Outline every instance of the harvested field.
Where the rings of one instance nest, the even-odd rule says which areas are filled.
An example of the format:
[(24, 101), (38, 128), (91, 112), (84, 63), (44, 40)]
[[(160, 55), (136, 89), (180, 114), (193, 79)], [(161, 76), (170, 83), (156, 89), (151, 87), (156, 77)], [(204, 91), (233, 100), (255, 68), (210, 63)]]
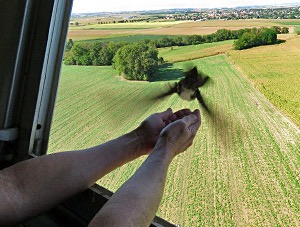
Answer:
[(68, 38), (71, 38), (75, 40), (80, 40), (95, 39), (106, 36), (117, 35), (142, 34), (159, 35), (191, 35), (195, 34), (200, 35), (204, 35), (213, 33), (220, 29), (237, 30), (244, 28), (261, 27), (281, 26), (285, 26), (289, 27), (292, 33), (295, 26), (295, 22), (297, 26), (297, 22), (293, 20), (274, 20), (256, 19), (251, 20), (244, 20), (228, 21), (220, 20), (208, 21), (186, 22), (182, 21), (160, 22), (152, 22), (148, 23), (144, 22), (131, 23), (109, 24), (94, 24), (82, 26), (71, 26), (69, 31)]

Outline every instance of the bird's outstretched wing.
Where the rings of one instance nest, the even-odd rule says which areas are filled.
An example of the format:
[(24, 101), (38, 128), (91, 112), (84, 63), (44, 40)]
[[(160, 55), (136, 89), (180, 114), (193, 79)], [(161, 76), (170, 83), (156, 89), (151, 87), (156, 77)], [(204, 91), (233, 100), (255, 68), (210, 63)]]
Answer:
[(161, 93), (162, 94), (158, 94), (155, 98), (156, 99), (164, 98), (165, 97), (171, 95), (175, 93), (177, 93), (177, 83), (176, 83), (172, 85), (170, 85), (169, 90), (166, 91)]
[(199, 73), (198, 76), (199, 80), (198, 78), (198, 86), (200, 87), (204, 85), (204, 84), (211, 78), (205, 75), (202, 75), (202, 73)]
[(195, 93), (197, 99), (204, 109), (209, 113), (210, 113), (210, 112), (201, 94), (198, 88)]

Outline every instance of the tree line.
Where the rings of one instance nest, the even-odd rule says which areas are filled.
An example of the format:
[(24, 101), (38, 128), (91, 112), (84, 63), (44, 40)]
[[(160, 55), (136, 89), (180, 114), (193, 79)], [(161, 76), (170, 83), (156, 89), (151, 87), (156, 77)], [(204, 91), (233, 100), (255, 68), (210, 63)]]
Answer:
[(234, 42), (234, 49), (239, 50), (245, 49), (257, 46), (274, 44), (278, 43), (277, 36), (277, 34), (275, 30), (270, 28), (263, 28), (259, 29), (255, 28), (253, 28), (249, 31), (245, 32), (235, 41)]
[(175, 46), (197, 45), (198, 44), (216, 42), (235, 39), (234, 46), (235, 49), (243, 49), (261, 45), (273, 44), (277, 42), (277, 34), (283, 32), (288, 33), (288, 29), (276, 27), (270, 28), (258, 28), (234, 30), (221, 29), (214, 33), (207, 35), (203, 35), (177, 36), (173, 38), (169, 37), (165, 37), (157, 40), (146, 40), (133, 43), (123, 42), (103, 42), (87, 43), (79, 42), (73, 43), (72, 39), (68, 40), (64, 57), (64, 63), (67, 65), (89, 65), (100, 66), (111, 65), (122, 75), (127, 79), (134, 80), (150, 80), (156, 70), (158, 65), (164, 62), (162, 58), (158, 58), (158, 53), (157, 48)]
[[(64, 58), (64, 63), (68, 65), (96, 65), (94, 66), (112, 65), (112, 60), (118, 49), (131, 43), (127, 42), (97, 42), (90, 44), (91, 43), (78, 42), (74, 43), (70, 38), (66, 45), (66, 52)], [(228, 30), (224, 29), (221, 29), (216, 32), (212, 34), (206, 35), (193, 35), (187, 36), (165, 37), (156, 40), (152, 40), (146, 39), (142, 42), (158, 48), (176, 46), (180, 46), (195, 45), (205, 43), (217, 42), (227, 40), (236, 39), (247, 30), (242, 29), (235, 31)]]
[(69, 39), (66, 45), (66, 49), (64, 57), (64, 63), (67, 65), (90, 65), (99, 66), (112, 65), (112, 60), (118, 49), (127, 44), (128, 43), (114, 42), (109, 42), (107, 43), (103, 42), (87, 43), (83, 43), (79, 42), (73, 43), (72, 39)]

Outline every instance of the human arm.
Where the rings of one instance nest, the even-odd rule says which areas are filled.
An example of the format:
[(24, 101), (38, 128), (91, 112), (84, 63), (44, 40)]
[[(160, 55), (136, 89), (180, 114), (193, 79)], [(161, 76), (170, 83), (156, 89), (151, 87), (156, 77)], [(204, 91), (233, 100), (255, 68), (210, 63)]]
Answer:
[(142, 155), (149, 153), (156, 141), (161, 130), (176, 117), (170, 108), (168, 110), (161, 113), (157, 113), (152, 115), (148, 118), (135, 130), (118, 138), (97, 146), (87, 149), (69, 152), (62, 152), (33, 159), (22, 162), (1, 171), (0, 176), (0, 226), (7, 225), (12, 225), (23, 221), (30, 217), (38, 214), (49, 209), (58, 203), (88, 188), (96, 181), (114, 169)]
[(108, 226), (112, 227), (117, 226), (122, 226), (126, 227), (133, 226), (149, 226), (155, 215), (162, 197), (167, 175), (168, 168), (171, 162), (176, 155), (186, 150), (192, 143), (201, 122), (200, 118), (200, 114), (198, 110), (193, 113), (178, 117), (179, 119), (167, 126), (161, 133), (157, 143), (153, 150), (145, 161), (130, 179), (115, 193), (94, 218), (90, 224), (90, 227), (99, 226)]

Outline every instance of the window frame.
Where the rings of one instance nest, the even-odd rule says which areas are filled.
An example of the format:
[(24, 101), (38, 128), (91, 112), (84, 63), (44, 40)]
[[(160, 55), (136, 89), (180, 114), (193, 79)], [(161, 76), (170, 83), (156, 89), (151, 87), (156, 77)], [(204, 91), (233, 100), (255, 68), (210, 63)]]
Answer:
[(49, 30), (48, 40), (46, 49), (45, 56), (39, 88), (39, 92), (31, 134), (29, 150), (29, 155), (34, 156), (38, 156), (47, 154), (48, 143), (49, 139), (52, 120), (53, 116), (56, 97), (61, 68), (65, 46), (73, 0), (55, 0), (54, 2), (51, 20)]

